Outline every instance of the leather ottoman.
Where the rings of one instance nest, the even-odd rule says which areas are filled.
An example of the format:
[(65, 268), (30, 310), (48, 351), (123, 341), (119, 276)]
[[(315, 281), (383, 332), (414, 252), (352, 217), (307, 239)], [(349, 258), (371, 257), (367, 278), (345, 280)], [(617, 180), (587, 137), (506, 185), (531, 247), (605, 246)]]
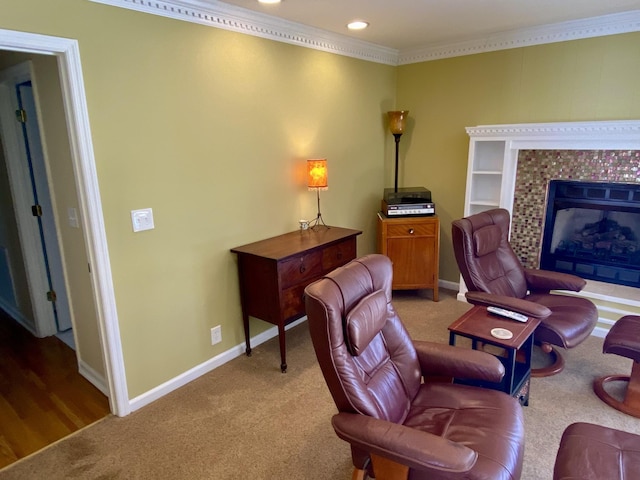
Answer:
[(640, 436), (614, 429), (597, 425), (585, 423), (574, 423), (565, 429), (561, 441), (555, 463), (553, 480), (627, 480), (638, 477), (640, 470)]

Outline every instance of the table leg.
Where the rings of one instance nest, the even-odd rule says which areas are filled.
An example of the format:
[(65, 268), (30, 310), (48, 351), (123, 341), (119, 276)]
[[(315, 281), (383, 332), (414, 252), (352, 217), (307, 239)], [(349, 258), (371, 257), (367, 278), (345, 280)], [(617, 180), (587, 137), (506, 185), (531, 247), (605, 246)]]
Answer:
[(252, 352), (250, 344), (250, 339), (249, 320), (249, 316), (243, 313), (243, 321), (245, 337), (245, 343), (246, 347), (245, 352), (246, 356), (251, 356), (251, 352)]
[(507, 352), (507, 367), (505, 373), (505, 382), (507, 389), (507, 393), (512, 396), (515, 392), (513, 390), (516, 365), (516, 348), (506, 348)]
[(286, 358), (285, 335), (285, 331), (283, 322), (278, 327), (279, 344), (281, 357), (281, 372), (286, 374), (287, 369)]

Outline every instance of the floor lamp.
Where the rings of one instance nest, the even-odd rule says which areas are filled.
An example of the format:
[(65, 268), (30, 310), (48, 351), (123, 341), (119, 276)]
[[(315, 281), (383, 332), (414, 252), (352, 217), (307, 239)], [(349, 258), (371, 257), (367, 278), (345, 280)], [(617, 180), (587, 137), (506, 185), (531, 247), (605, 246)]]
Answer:
[(395, 173), (394, 192), (398, 193), (398, 175), (399, 153), (399, 146), (400, 138), (404, 132), (406, 124), (406, 117), (408, 116), (409, 110), (405, 111), (391, 111), (387, 112), (389, 120), (389, 128), (395, 139)]
[(327, 171), (327, 159), (312, 159), (307, 160), (308, 186), (309, 190), (315, 189), (317, 193), (317, 217), (309, 223), (312, 229), (322, 225), (328, 228), (322, 217), (320, 209), (320, 201), (319, 190), (328, 190)]

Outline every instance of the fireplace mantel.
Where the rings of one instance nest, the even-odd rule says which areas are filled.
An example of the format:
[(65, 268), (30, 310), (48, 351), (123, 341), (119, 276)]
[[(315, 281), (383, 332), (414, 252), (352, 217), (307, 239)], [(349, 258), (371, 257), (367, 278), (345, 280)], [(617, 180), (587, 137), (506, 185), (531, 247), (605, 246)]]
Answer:
[[(513, 215), (515, 190), (520, 150), (548, 151), (553, 150), (594, 151), (606, 150), (631, 151), (640, 151), (640, 120), (635, 120), (622, 121), (570, 122), (525, 124), (483, 125), (465, 128), (470, 139), (464, 216), (498, 207), (505, 208)], [(615, 291), (607, 295), (584, 293), (591, 299), (599, 298), (608, 302), (620, 300), (623, 312), (629, 307), (628, 313), (640, 314), (640, 292), (634, 288), (626, 288), (619, 294)], [(640, 171), (636, 171), (625, 182), (640, 183)], [(613, 321), (605, 319), (600, 322), (605, 327), (598, 332), (603, 335)], [(601, 285), (590, 285), (586, 288), (598, 293), (603, 290)], [(461, 279), (459, 298), (463, 298), (466, 287)], [(610, 310), (621, 311), (617, 302), (616, 307)], [(610, 292), (610, 288), (606, 286), (605, 291)]]
[(613, 139), (615, 142), (628, 141), (637, 146), (640, 142), (640, 120), (626, 121), (573, 122), (520, 124), (484, 125), (466, 128), (468, 135), (476, 138), (488, 137), (514, 140), (557, 141), (569, 142), (573, 144), (594, 144), (599, 149)]

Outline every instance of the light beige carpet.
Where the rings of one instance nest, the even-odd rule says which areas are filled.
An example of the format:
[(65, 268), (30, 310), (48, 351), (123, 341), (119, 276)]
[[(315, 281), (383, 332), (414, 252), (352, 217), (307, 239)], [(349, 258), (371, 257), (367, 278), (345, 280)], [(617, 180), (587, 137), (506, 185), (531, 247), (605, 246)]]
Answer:
[[(349, 480), (352, 472), (348, 445), (336, 437), (329, 420), (336, 411), (316, 362), (307, 329), (304, 323), (287, 332), (287, 352), (288, 374), (281, 373), (277, 338), (255, 348), (252, 357), (240, 357), (125, 418), (109, 417), (1, 471), (0, 480), (113, 479), (340, 479)], [(614, 373), (627, 373), (630, 369), (630, 360), (601, 353), (603, 339), (591, 338), (582, 345), (566, 353), (566, 370), (555, 377), (532, 379), (530, 405), (524, 408), (527, 439), (523, 480), (550, 479), (561, 432), (572, 422), (585, 421), (609, 426), (640, 434), (640, 420), (620, 413), (605, 405), (592, 393), (591, 384), (594, 377)], [(469, 305), (456, 301), (454, 292), (441, 290), (441, 302), (431, 302), (431, 292), (399, 292), (394, 295), (394, 304), (413, 337), (448, 343), (447, 326), (468, 309)]]

